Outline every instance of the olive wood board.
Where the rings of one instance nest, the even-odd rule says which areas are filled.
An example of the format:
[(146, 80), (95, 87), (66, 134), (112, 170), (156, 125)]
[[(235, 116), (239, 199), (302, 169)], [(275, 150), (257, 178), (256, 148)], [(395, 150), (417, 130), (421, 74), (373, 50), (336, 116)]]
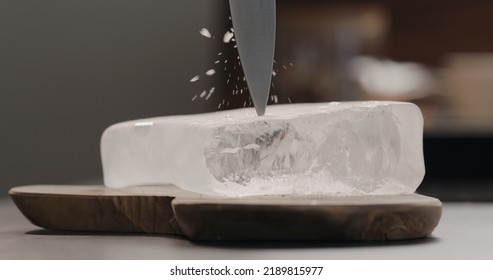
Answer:
[(185, 191), (173, 186), (150, 186), (113, 189), (102, 186), (73, 186), (39, 185), (12, 188), (9, 193), (20, 211), (34, 224), (43, 228), (62, 231), (139, 233), (182, 235), (192, 240), (217, 241), (260, 240), (351, 240), (368, 241), (399, 240), (421, 238), (430, 235), (439, 222), (442, 211), (442, 203), (437, 199), (417, 194), (352, 196), (264, 196), (233, 198), (207, 196)]

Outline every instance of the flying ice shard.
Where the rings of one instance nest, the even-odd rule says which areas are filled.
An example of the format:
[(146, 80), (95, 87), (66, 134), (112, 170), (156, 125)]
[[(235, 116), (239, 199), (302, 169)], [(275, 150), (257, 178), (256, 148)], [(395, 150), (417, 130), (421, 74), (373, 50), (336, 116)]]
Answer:
[(271, 106), (267, 115), (260, 117), (250, 108), (195, 115), (172, 116), (125, 122), (111, 126), (104, 132), (101, 143), (101, 150), (105, 185), (116, 188), (140, 185), (173, 184), (186, 190), (212, 195), (238, 196), (261, 195), (360, 195), (413, 193), (421, 182), (425, 173), (422, 146), (423, 117), (418, 107), (410, 103), (396, 102), (345, 102), (278, 105)]

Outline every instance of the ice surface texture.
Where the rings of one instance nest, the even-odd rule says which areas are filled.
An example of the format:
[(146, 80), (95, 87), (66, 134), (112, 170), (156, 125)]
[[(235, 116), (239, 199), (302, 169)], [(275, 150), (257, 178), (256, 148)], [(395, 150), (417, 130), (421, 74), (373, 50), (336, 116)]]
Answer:
[(393, 102), (345, 102), (279, 105), (269, 106), (266, 116), (258, 117), (252, 108), (193, 115), (163, 117), (126, 122), (111, 126), (104, 132), (101, 143), (101, 150), (105, 184), (115, 188), (139, 185), (173, 184), (186, 190), (207, 194), (233, 196), (272, 194), (318, 194), (345, 195), (413, 193), (421, 182), (425, 173), (422, 146), (423, 117), (418, 107), (411, 103)]

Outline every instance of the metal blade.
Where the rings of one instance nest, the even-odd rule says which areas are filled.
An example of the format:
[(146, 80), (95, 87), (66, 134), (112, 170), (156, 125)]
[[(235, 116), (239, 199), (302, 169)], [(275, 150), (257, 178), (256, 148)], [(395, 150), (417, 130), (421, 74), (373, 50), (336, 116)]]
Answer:
[(272, 76), (274, 54), (275, 42), (276, 18), (276, 4), (275, 0), (229, 0), (234, 31), (241, 62), (245, 74), (251, 97), (258, 115), (260, 116), (264, 115), (268, 100)]

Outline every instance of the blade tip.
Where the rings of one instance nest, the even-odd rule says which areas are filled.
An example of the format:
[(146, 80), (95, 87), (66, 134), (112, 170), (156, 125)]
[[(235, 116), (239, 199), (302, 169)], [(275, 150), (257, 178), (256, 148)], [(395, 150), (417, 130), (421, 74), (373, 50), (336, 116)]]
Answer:
[(265, 115), (266, 107), (259, 108), (261, 107), (259, 106), (255, 106), (255, 110), (256, 110), (258, 116), (261, 116)]

